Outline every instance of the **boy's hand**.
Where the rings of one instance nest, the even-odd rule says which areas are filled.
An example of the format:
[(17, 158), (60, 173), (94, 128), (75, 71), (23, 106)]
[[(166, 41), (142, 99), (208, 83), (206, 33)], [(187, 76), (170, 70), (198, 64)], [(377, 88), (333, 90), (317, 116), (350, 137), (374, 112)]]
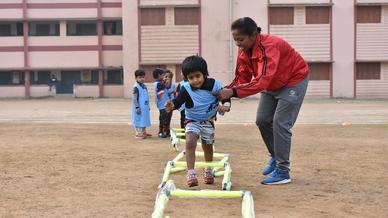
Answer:
[(219, 113), (223, 113), (228, 112), (230, 111), (230, 107), (221, 105), (220, 104), (217, 108), (217, 110)]
[(167, 100), (165, 105), (165, 109), (167, 113), (171, 112), (174, 108), (174, 106), (171, 101)]
[(140, 108), (136, 108), (136, 114), (140, 115), (141, 113), (141, 109)]
[(220, 105), (217, 107), (217, 111), (221, 114), (225, 114), (223, 113), (228, 112), (230, 111), (230, 106), (231, 106), (230, 102), (225, 102), (224, 104)]

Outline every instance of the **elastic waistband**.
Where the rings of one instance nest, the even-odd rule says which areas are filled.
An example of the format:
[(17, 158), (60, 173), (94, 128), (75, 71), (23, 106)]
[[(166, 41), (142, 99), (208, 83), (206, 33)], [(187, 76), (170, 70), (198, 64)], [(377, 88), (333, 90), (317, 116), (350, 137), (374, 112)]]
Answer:
[(210, 120), (200, 121), (186, 119), (184, 123), (185, 127), (188, 123), (195, 122), (197, 122), (201, 124), (205, 124), (209, 123), (210, 124), (214, 127), (214, 122)]

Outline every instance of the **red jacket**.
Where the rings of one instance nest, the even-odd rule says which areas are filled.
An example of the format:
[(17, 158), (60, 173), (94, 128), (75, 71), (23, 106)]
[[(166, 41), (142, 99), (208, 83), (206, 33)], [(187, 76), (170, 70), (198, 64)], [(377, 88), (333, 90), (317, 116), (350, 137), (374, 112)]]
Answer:
[(237, 60), (237, 64), (235, 72), (235, 78), (226, 88), (233, 88), (234, 96), (236, 97), (243, 98), (260, 92), (264, 90), (272, 91), (277, 90), (286, 86), (293, 86), (305, 79), (308, 74), (308, 66), (300, 54), (295, 51), (286, 41), (274, 35), (258, 34), (256, 41), (252, 49), (252, 57), (239, 49)]

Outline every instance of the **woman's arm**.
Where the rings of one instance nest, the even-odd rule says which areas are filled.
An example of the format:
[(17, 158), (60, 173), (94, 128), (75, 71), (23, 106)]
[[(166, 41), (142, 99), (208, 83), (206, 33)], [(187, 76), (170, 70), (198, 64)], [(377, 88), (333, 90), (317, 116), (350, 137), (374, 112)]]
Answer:
[(250, 81), (250, 82), (233, 87), (234, 97), (242, 98), (259, 93), (260, 92), (267, 89), (270, 84), (274, 78), (277, 71), (280, 58), (280, 52), (278, 48), (274, 47), (266, 47), (263, 59), (262, 68), (257, 68), (263, 70), (257, 73), (257, 76)]
[[(280, 57), (280, 52), (278, 48), (272, 47), (268, 47), (265, 52), (265, 56), (263, 58), (263, 64), (262, 68), (257, 68), (262, 70), (262, 72), (259, 72), (255, 78), (248, 82), (244, 83), (240, 83), (236, 82), (233, 86), (231, 86), (227, 89), (220, 90), (217, 96), (220, 100), (226, 99), (232, 97), (244, 98), (245, 97), (256, 94), (266, 89), (274, 78), (274, 76), (277, 71)], [(239, 71), (237, 75), (242, 75), (243, 72)]]

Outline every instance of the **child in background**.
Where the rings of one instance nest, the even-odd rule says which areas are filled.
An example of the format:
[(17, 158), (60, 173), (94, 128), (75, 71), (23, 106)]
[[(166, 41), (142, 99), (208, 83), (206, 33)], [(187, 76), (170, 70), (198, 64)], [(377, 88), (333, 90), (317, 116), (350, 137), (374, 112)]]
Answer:
[(159, 110), (159, 128), (158, 137), (162, 138), (166, 138), (168, 135), (168, 118), (169, 116), (165, 109), (165, 104), (166, 102), (169, 98), (168, 93), (166, 89), (166, 85), (164, 80), (165, 76), (165, 70), (164, 70), (160, 68), (157, 68), (153, 70), (153, 78), (155, 79), (154, 86), (155, 97), (156, 105)]
[[(180, 111), (180, 126), (183, 130), (185, 127), (185, 104), (184, 104), (177, 110)], [(179, 93), (184, 84), (184, 83), (189, 82), (185, 79), (183, 79), (183, 80), (179, 82), (176, 88), (176, 93)], [(182, 71), (181, 73), (180, 71), (182, 78), (184, 78)]]
[[(206, 162), (213, 162), (213, 156), (214, 130), (214, 119), (218, 110), (220, 112), (228, 112), (230, 107), (220, 106), (216, 96), (217, 92), (222, 89), (222, 83), (212, 78), (208, 78), (207, 62), (202, 57), (196, 56), (189, 56), (182, 62), (182, 70), (184, 77), (188, 82), (184, 83), (177, 97), (172, 102), (168, 101), (166, 104), (166, 111), (168, 112), (181, 107), (185, 102), (186, 120), (186, 127), (185, 131), (186, 135), (186, 159), (188, 172), (187, 173), (187, 185), (190, 187), (199, 185), (194, 168), (195, 160), (195, 152), (198, 138), (201, 137), (203, 152), (204, 150), (204, 157)], [(206, 167), (203, 174), (204, 182), (207, 184), (214, 184), (214, 177), (212, 168)]]
[(135, 78), (136, 82), (135, 82), (133, 91), (132, 112), (132, 122), (136, 132), (135, 138), (139, 138), (144, 139), (148, 136), (153, 136), (146, 132), (146, 127), (150, 127), (151, 123), (150, 122), (150, 109), (148, 92), (147, 88), (144, 83), (145, 81), (145, 71), (141, 69), (135, 70)]
[[(164, 78), (166, 85), (166, 90), (168, 94), (169, 99), (170, 101), (174, 99), (175, 97), (175, 85), (173, 82), (173, 74), (169, 69), (165, 70), (165, 80)], [(171, 110), (168, 114), (167, 127), (167, 135), (169, 138), (170, 134), (170, 125), (173, 112)]]
[(171, 71), (167, 69), (166, 71), (165, 69), (165, 77), (166, 87), (168, 94), (170, 100), (173, 100), (175, 97), (175, 85), (173, 81), (173, 76), (174, 76), (172, 72)]

